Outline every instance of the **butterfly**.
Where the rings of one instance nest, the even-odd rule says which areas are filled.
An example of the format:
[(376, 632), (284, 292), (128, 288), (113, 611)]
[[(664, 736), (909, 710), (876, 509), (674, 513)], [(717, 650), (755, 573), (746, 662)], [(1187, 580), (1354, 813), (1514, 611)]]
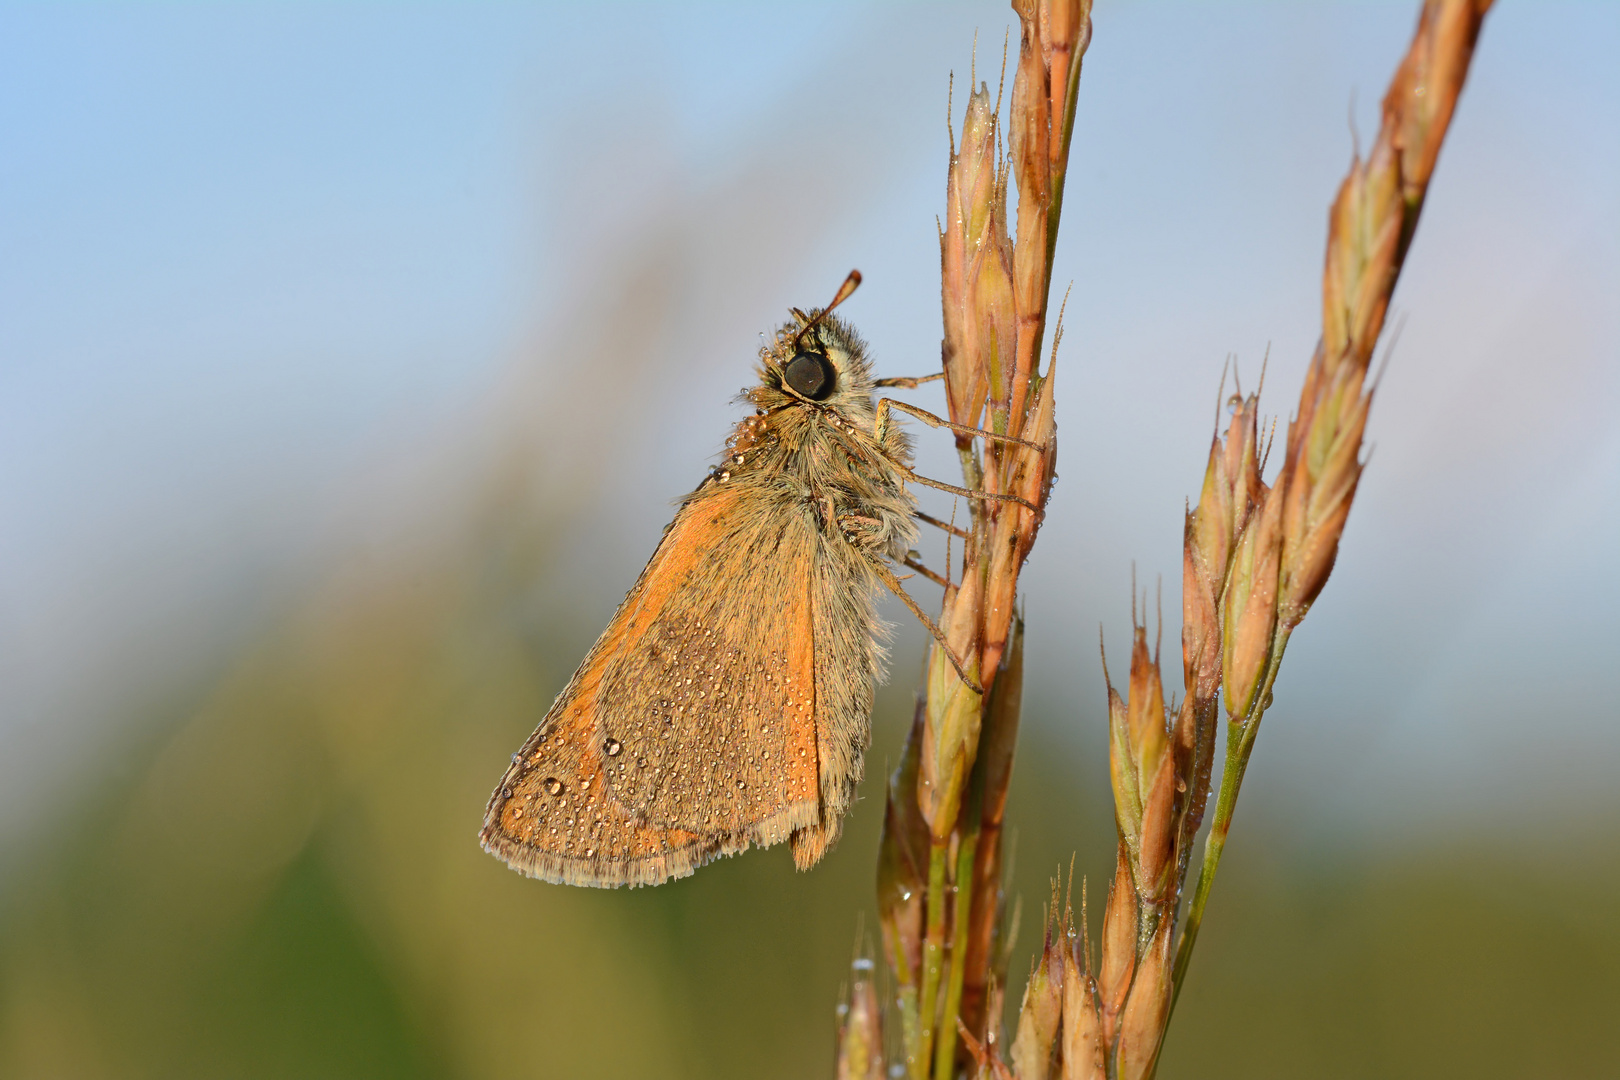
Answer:
[[(863, 771), (875, 684), (883, 675), (885, 625), (874, 607), (881, 588), (894, 590), (943, 645), (945, 637), (904, 591), (890, 563), (911, 564), (919, 517), (908, 479), (975, 498), (999, 498), (920, 477), (913, 471), (910, 437), (893, 421), (896, 409), (953, 430), (976, 433), (904, 403), (872, 396), (880, 385), (915, 385), (930, 378), (874, 381), (865, 345), (851, 326), (831, 313), (861, 282), (853, 271), (830, 304), (781, 325), (760, 350), (757, 385), (742, 394), (755, 411), (735, 426), (719, 464), (685, 497), (644, 570), (557, 700), (516, 754), (489, 801), (480, 838), (484, 848), (523, 874), (553, 882), (598, 887), (653, 885), (686, 875), (715, 858), (787, 840), (799, 869), (813, 867), (836, 841)], [(947, 645), (947, 655), (970, 687), (979, 688)]]

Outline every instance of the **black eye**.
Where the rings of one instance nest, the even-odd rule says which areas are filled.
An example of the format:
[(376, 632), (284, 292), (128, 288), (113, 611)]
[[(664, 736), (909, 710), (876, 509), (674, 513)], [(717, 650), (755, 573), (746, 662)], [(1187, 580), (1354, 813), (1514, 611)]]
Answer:
[(834, 370), (826, 357), (817, 353), (800, 351), (790, 360), (784, 370), (784, 381), (798, 395), (814, 401), (823, 400), (831, 394), (835, 386), (836, 379)]

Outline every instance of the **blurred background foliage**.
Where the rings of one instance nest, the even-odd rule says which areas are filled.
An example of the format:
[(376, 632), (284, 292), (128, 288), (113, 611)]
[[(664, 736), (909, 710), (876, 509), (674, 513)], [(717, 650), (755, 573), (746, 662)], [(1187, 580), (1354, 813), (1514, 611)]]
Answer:
[[(657, 890), (595, 893), (524, 881), (478, 850), (475, 835), (490, 784), (562, 685), (723, 436), (759, 330), (861, 266), (869, 283), (850, 308), (890, 375), (925, 366), (939, 335), (932, 218), (943, 194), (943, 74), (1011, 15), (978, 7), (620, 8), (609, 21), (553, 8), (8, 8), (0, 15), (1, 189), (0, 538), (0, 1075), (8, 1077), (819, 1077), (831, 1071), (833, 1007), (871, 897), (883, 773), (900, 748), (923, 637), (898, 608), (893, 679), (880, 693), (863, 797), (836, 852), (805, 876), (783, 850), (749, 853)], [(1378, 445), (1334, 580), (1289, 658), (1164, 1060), (1163, 1076), (1613, 1076), (1620, 1067), (1620, 802), (1612, 779), (1620, 751), (1608, 674), (1620, 649), (1620, 375), (1620, 167), (1620, 18), (1611, 6), (1506, 5), (1491, 18), (1398, 300), (1411, 322), (1373, 421)], [(1025, 928), (1012, 965), (1016, 1000), (1052, 874), (1071, 865), (1105, 882), (1113, 844), (1096, 624), (1123, 650), (1131, 559), (1149, 576), (1178, 570), (1180, 501), (1199, 480), (1222, 353), (1256, 369), (1267, 342), (1284, 402), (1310, 350), (1325, 207), (1349, 151), (1342, 120), (1349, 88), (1382, 85), (1416, 14), (1406, 3), (1303, 10), (1265, 5), (1101, 9), (1082, 94), (1059, 280), (1076, 280), (1060, 395), (1063, 480), (1029, 573), (1026, 731), (1009, 809)], [(923, 451), (935, 476), (952, 469), (944, 441)]]

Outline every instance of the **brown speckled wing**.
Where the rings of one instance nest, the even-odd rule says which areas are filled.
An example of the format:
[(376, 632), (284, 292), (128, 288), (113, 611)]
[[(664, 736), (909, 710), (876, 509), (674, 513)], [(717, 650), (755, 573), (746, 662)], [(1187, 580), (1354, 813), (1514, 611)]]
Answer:
[(751, 500), (772, 497), (760, 486), (742, 485), (696, 499), (683, 507), (632, 591), (541, 724), (524, 746), (490, 799), (481, 838), (485, 848), (523, 872), (549, 881), (600, 886), (653, 884), (686, 875), (715, 857), (778, 841), (820, 818), (809, 583), (815, 540), (812, 521), (802, 511), (763, 513)]
[(535, 734), (530, 737), (490, 800), (481, 836), (482, 846), (521, 872), (548, 881), (587, 886), (652, 885), (688, 874), (712, 858), (729, 852), (722, 838), (634, 823), (608, 792), (601, 762), (591, 746), (596, 725), (589, 705), (601, 678), (602, 664), (586, 662)]
[(670, 828), (748, 837), (759, 844), (773, 844), (820, 817), (815, 709), (814, 642), (811, 615), (811, 565), (817, 549), (814, 520), (800, 507), (755, 504), (782, 497), (761, 484), (741, 486), (686, 508), (671, 533), (672, 550), (651, 575), (626, 631), (636, 645), (621, 650), (604, 675), (595, 713), (611, 791), (634, 818)]

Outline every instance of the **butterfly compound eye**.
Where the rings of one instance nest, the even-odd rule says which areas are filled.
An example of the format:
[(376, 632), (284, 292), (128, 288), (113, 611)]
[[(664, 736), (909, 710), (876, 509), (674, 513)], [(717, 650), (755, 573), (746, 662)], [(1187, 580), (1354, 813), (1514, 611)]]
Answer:
[(814, 401), (824, 400), (833, 391), (836, 379), (830, 362), (822, 354), (800, 351), (785, 366), (783, 377), (788, 387), (801, 396)]

